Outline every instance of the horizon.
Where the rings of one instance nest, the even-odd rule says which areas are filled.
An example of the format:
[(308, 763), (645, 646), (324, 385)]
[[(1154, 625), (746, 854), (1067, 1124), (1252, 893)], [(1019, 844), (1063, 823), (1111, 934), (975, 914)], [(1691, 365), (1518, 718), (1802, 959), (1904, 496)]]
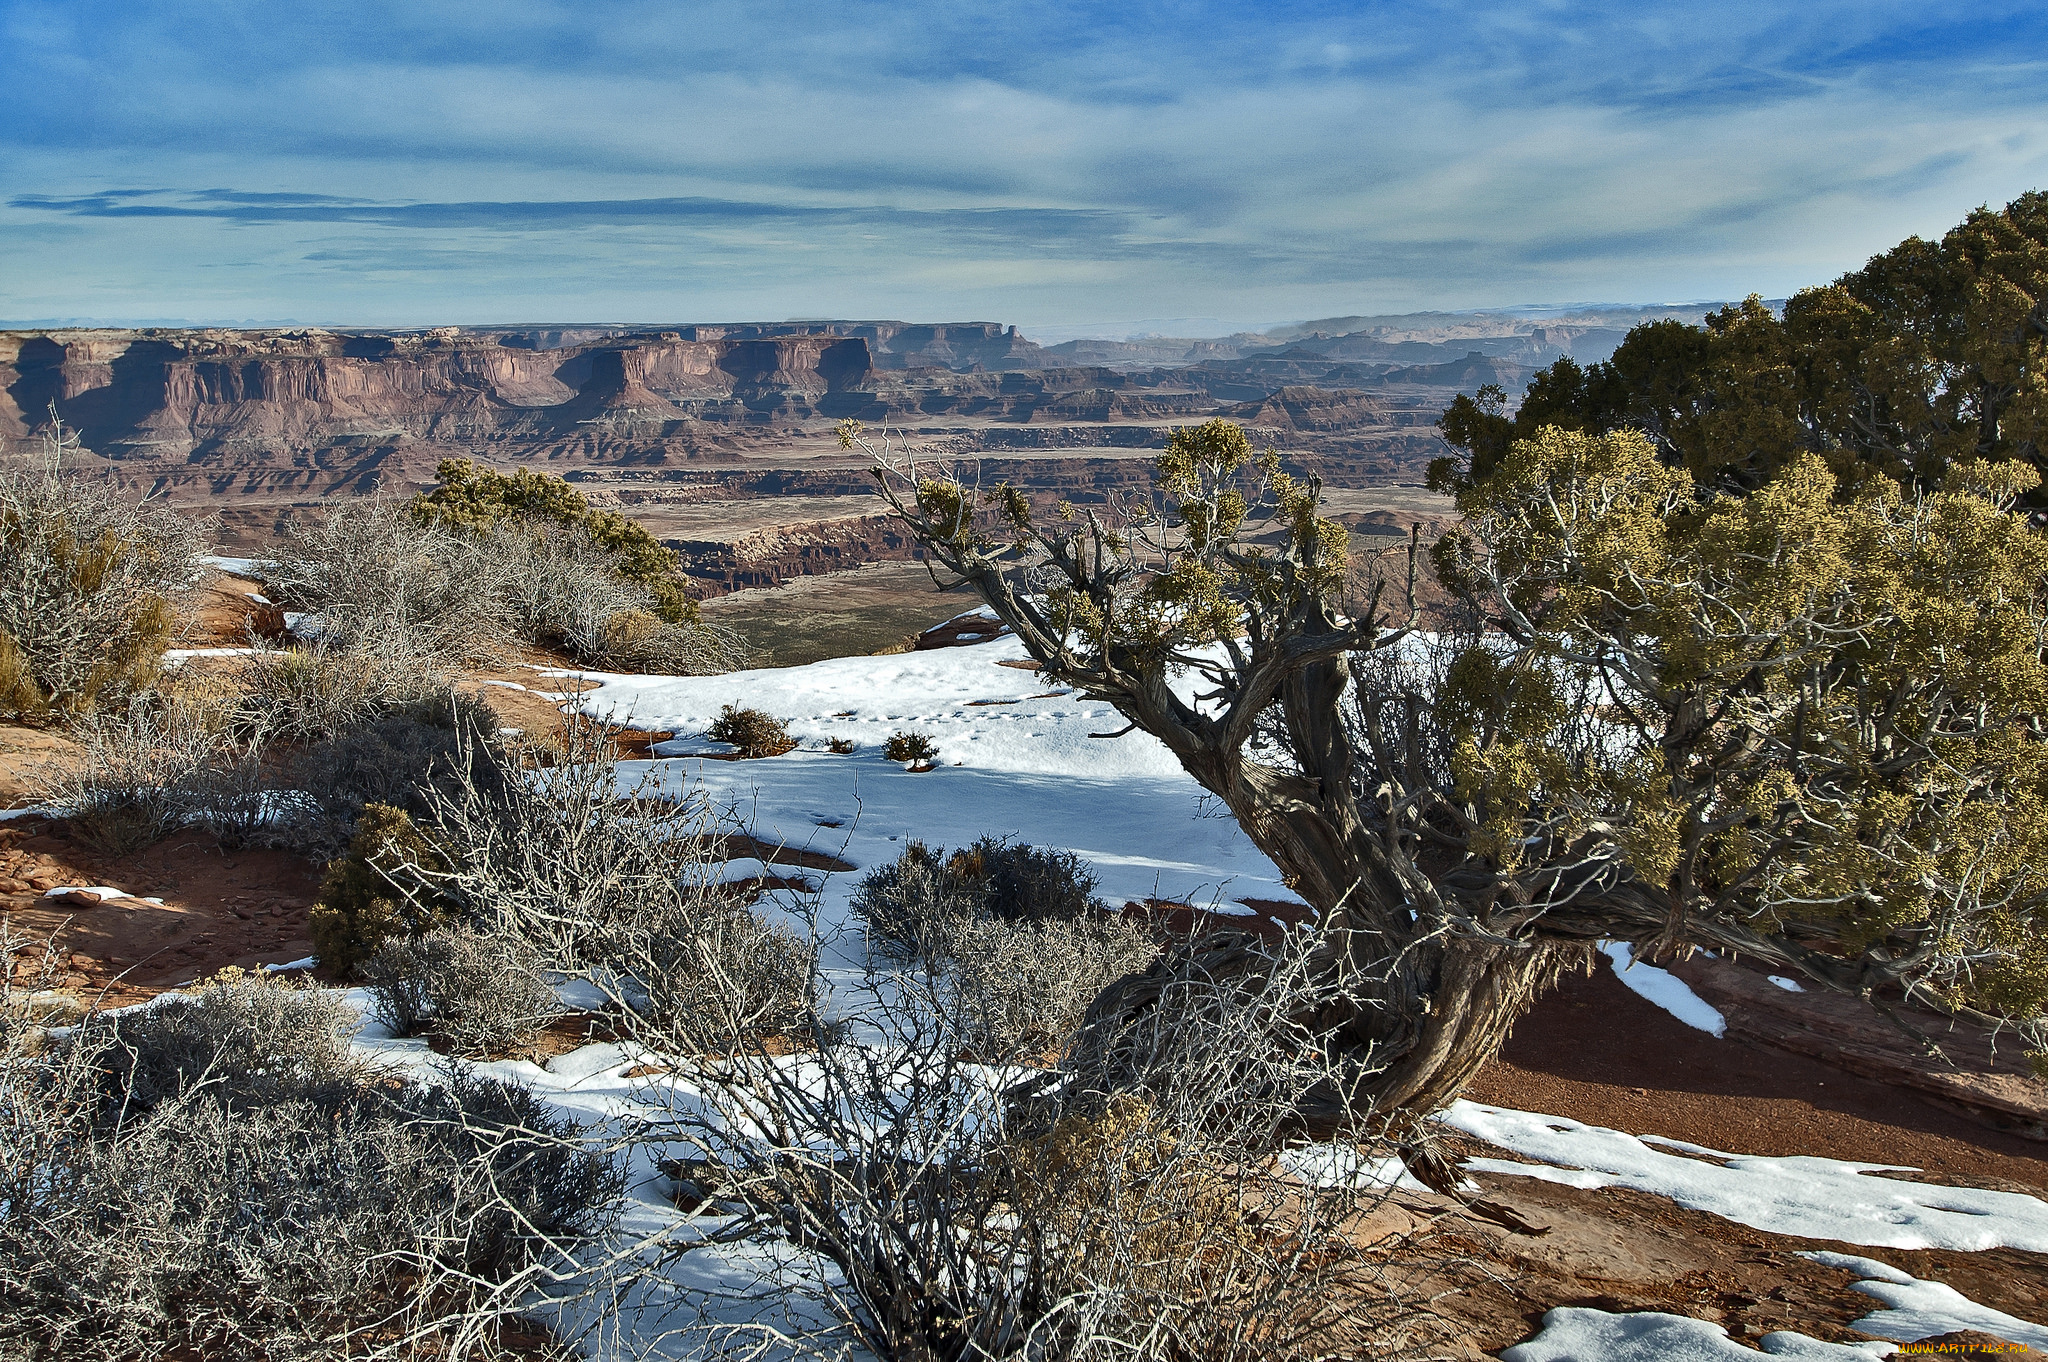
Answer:
[(1315, 317), (1498, 309), (1500, 298), (1781, 296), (1833, 278), (1910, 235), (1937, 236), (1970, 212), (2048, 183), (2048, 61), (2048, 11), (2017, 3), (1819, 3), (1792, 15), (1759, 5), (1432, 3), (1094, 6), (1038, 0), (992, 9), (873, 2), (830, 10), (713, 3), (683, 15), (638, 4), (513, 0), (486, 8), (369, 3), (339, 14), (183, 0), (0, 0), (0, 29), (18, 75), (0, 95), (0, 236), (13, 266), (0, 280), (0, 315), (173, 325), (498, 326), (529, 316), (1000, 317), (1030, 333), (1124, 336), (1200, 320), (1192, 335), (1228, 335)]
[[(901, 323), (907, 325), (1013, 325), (999, 318), (969, 317), (901, 318), (804, 315), (777, 319), (728, 317), (683, 319), (559, 318), (482, 322), (436, 320), (408, 326), (381, 326), (341, 321), (315, 321), (296, 318), (209, 320), (186, 318), (80, 318), (0, 319), (0, 332), (53, 332), (73, 330), (225, 330), (258, 331), (297, 329), (343, 332), (415, 332), (447, 327), (468, 331), (514, 330), (530, 328), (606, 328), (649, 330), (672, 326), (715, 326)], [(1560, 304), (1523, 304), (1280, 320), (1235, 330), (1115, 330), (1121, 323), (1076, 323), (1014, 328), (1022, 338), (1046, 346), (1077, 340), (1133, 341), (1154, 340), (1219, 340), (1332, 321), (1382, 322), (1433, 317), (1495, 317), (1539, 321), (1588, 313), (1716, 308), (1731, 305), (1734, 299), (1695, 299), (1664, 302), (1583, 302)], [(1212, 319), (1141, 319), (1127, 325), (1141, 328), (1165, 320), (1191, 320), (1203, 325), (1218, 324)], [(1766, 304), (1777, 309), (1784, 299), (1766, 299)]]

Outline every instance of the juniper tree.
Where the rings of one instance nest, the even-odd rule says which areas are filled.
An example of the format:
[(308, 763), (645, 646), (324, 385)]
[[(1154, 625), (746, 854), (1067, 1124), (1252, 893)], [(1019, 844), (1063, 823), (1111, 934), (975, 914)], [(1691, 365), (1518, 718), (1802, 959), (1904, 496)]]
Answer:
[[(1459, 531), (1387, 562), (1352, 564), (1344, 530), (1319, 514), (1316, 481), (1292, 477), (1229, 422), (1177, 430), (1158, 459), (1153, 502), (1043, 514), (1011, 486), (986, 492), (849, 422), (841, 439), (873, 456), (884, 496), (938, 564), (971, 584), (1055, 681), (1106, 703), (1168, 748), (1319, 913), (1325, 967), (1350, 975), (1355, 1002), (1320, 1020), (1333, 1045), (1352, 1057), (1351, 1087), (1323, 1095), (1403, 1125), (1451, 1101), (1560, 967), (1600, 939), (1730, 950), (1879, 1001), (1903, 994), (2030, 1023), (2048, 998), (2048, 949), (2039, 927), (2048, 877), (2048, 675), (2042, 665), (2048, 544), (2010, 504), (2037, 481), (2025, 464), (1967, 463), (1932, 490), (1838, 476), (1820, 454), (1797, 453), (1745, 492), (1698, 477), (1641, 432), (1540, 429), (1508, 445), (1485, 475), (1462, 480)], [(1420, 628), (1417, 574), (1432, 571), (1458, 605)], [(1141, 1009), (1154, 982), (1141, 975), (1097, 999), (1098, 1016)], [(1218, 971), (1251, 958), (1221, 937), (1208, 948)]]
[(1883, 477), (1937, 489), (1952, 465), (1973, 460), (2020, 460), (2048, 472), (2048, 192), (2034, 191), (1996, 210), (1981, 207), (1936, 242), (1911, 238), (1829, 285), (1800, 291), (1776, 314), (1756, 297), (1710, 314), (1700, 328), (1669, 319), (1636, 327), (1608, 361), (1582, 367), (1568, 357), (1537, 373), (1511, 414), (1497, 385), (1454, 400), (1439, 426), (1461, 453), (1432, 468), (1432, 481), (1449, 489), (1489, 471), (1515, 441), (1551, 424), (1597, 433), (1638, 428), (1655, 440), (1663, 457), (1720, 486), (1749, 489), (1806, 455), (1819, 455), (1846, 481)]

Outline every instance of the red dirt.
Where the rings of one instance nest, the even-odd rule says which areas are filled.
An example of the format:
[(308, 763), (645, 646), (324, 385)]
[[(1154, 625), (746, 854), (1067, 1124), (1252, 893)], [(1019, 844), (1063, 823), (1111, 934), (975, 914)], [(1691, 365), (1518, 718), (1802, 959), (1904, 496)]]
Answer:
[[(42, 943), (55, 941), (60, 986), (113, 1007), (135, 1002), (234, 965), (249, 968), (301, 959), (313, 953), (308, 919), (324, 868), (295, 853), (273, 850), (222, 851), (209, 834), (195, 830), (173, 835), (151, 847), (121, 856), (105, 856), (75, 842), (63, 821), (32, 817), (0, 825), (0, 912), (14, 935), (38, 944), (16, 952), (12, 967), (19, 973), (43, 958)], [(565, 659), (529, 648), (499, 668), (466, 673), (505, 725), (541, 735), (561, 723), (559, 703), (538, 692), (570, 692), (590, 687), (572, 677), (542, 677), (535, 668), (567, 667)], [(242, 593), (258, 589), (254, 582), (223, 576), (202, 597), (196, 619), (178, 639), (181, 646), (240, 646), (247, 642), (242, 623), (262, 608)], [(0, 793), (18, 802), (33, 796), (32, 784), (8, 785), (18, 765), (25, 782), (35, 765), (67, 759), (77, 749), (59, 734), (0, 726)], [(123, 898), (51, 900), (42, 891), (55, 886), (103, 886), (124, 891)], [(623, 749), (646, 744), (652, 736), (630, 731), (618, 736)], [(194, 659), (190, 665), (233, 665), (226, 659)], [(483, 685), (492, 680), (515, 682), (530, 689)], [(809, 864), (794, 852), (777, 859)]]
[(1477, 1101), (1563, 1116), (1636, 1133), (1658, 1133), (1730, 1152), (1763, 1155), (1798, 1153), (1860, 1161), (1916, 1165), (1946, 1181), (1986, 1179), (2048, 1191), (2048, 1146), (1986, 1127), (1903, 1091), (1797, 1055), (1735, 1039), (1717, 1039), (1686, 1026), (1625, 988), (1602, 959), (1591, 976), (1572, 975), (1518, 1024), (1500, 1059), (1487, 1067), (1466, 1094)]
[(189, 614), (174, 646), (197, 648), (248, 646), (252, 630), (258, 638), (275, 641), (285, 637), (285, 623), (282, 610), (274, 604), (254, 599), (263, 589), (260, 581), (221, 572), (196, 594)]
[[(0, 905), (14, 934), (41, 940), (55, 936), (64, 960), (63, 984), (88, 996), (104, 993), (109, 1006), (137, 1001), (233, 964), (247, 968), (305, 958), (313, 950), (306, 919), (318, 888), (319, 870), (304, 858), (283, 851), (253, 850), (225, 853), (204, 833), (177, 834), (141, 851), (118, 857), (101, 856), (72, 841), (62, 823), (28, 817), (0, 827), (0, 856), (14, 861), (8, 870)], [(64, 902), (43, 897), (42, 889), (68, 885), (117, 887), (130, 897), (85, 906), (80, 895)], [(41, 951), (16, 956), (17, 971)], [(163, 904), (144, 902), (141, 896), (161, 896)]]

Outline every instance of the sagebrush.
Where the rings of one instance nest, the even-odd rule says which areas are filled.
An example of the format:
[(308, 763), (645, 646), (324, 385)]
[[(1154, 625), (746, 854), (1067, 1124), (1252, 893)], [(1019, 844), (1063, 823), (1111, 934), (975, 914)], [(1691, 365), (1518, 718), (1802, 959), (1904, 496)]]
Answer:
[(706, 736), (712, 740), (733, 745), (741, 757), (756, 758), (772, 756), (788, 751), (795, 745), (784, 722), (758, 709), (726, 704), (707, 729)]
[(187, 997), (78, 1027), (60, 1040), (29, 1024), (9, 979), (0, 979), (0, 1348), (9, 1357), (311, 1359), (333, 1357), (503, 1356), (497, 1342), (525, 1296), (615, 1215), (624, 1181), (617, 1163), (525, 1090), (453, 1073), (440, 1085), (399, 1082), (365, 1073), (347, 1059), (345, 1010), (328, 995), (251, 976), (228, 976)]
[(101, 484), (84, 480), (64, 465), (74, 445), (53, 415), (53, 431), (34, 452), (0, 461), (0, 626), (0, 716), (36, 721), (71, 718), (124, 699), (156, 679), (181, 606), (197, 577), (204, 540), (199, 526), (156, 501), (127, 499)]
[(472, 1058), (495, 1057), (530, 1046), (541, 1031), (565, 1012), (544, 972), (539, 955), (528, 943), (501, 933), (489, 933), (458, 923), (416, 935), (388, 936), (362, 969), (377, 1016), (401, 1037), (430, 1033), (442, 1038), (455, 1054)]

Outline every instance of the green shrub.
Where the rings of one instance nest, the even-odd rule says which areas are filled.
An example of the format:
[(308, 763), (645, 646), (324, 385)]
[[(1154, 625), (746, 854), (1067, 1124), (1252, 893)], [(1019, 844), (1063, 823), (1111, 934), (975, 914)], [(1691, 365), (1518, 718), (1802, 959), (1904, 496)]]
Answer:
[(0, 715), (31, 720), (66, 719), (118, 701), (155, 681), (172, 634), (175, 601), (190, 590), (203, 544), (195, 525), (158, 503), (126, 501), (105, 488), (73, 478), (61, 465), (66, 443), (60, 426), (37, 459), (0, 466)]
[(883, 751), (886, 759), (892, 762), (930, 764), (936, 761), (939, 750), (935, 739), (929, 734), (917, 731), (899, 731), (891, 734), (885, 743)]
[(714, 741), (729, 743), (745, 758), (761, 758), (782, 754), (795, 746), (784, 722), (760, 710), (726, 704), (707, 730), (707, 736)]
[(444, 870), (448, 863), (442, 852), (403, 809), (374, 803), (365, 807), (347, 854), (331, 863), (310, 916), (313, 941), (320, 961), (345, 976), (354, 974), (386, 940), (395, 936), (416, 936), (444, 924), (449, 915), (446, 905), (401, 867)]
[(435, 472), (442, 485), (415, 498), (409, 509), (416, 522), (483, 535), (504, 520), (521, 518), (576, 528), (607, 555), (616, 575), (649, 591), (661, 618), (672, 624), (696, 624), (699, 619), (699, 608), (687, 593), (677, 552), (661, 545), (641, 524), (618, 512), (595, 510), (567, 481), (523, 468), (506, 475), (466, 459), (441, 461)]

